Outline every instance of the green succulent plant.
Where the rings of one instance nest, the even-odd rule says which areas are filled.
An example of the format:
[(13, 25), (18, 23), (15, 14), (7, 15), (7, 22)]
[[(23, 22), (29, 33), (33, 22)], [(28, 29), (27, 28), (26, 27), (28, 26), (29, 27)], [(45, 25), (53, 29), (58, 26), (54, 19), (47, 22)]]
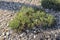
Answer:
[(22, 10), (20, 10), (12, 21), (10, 21), (9, 26), (14, 29), (21, 31), (27, 29), (25, 28), (31, 29), (36, 26), (43, 25), (45, 28), (46, 25), (51, 26), (53, 23), (54, 25), (54, 19), (53, 21), (54, 17), (54, 16), (46, 13), (46, 12), (34, 9), (35, 8), (29, 7), (25, 7), (25, 6), (20, 9)]

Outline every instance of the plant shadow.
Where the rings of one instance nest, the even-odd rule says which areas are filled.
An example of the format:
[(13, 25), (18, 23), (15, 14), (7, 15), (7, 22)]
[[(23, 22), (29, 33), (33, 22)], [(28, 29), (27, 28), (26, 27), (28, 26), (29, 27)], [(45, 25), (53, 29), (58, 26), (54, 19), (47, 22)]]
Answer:
[(25, 3), (16, 2), (12, 2), (0, 1), (0, 9), (5, 10), (16, 11), (21, 10), (19, 9), (23, 6), (27, 6), (36, 7), (36, 5), (24, 4)]

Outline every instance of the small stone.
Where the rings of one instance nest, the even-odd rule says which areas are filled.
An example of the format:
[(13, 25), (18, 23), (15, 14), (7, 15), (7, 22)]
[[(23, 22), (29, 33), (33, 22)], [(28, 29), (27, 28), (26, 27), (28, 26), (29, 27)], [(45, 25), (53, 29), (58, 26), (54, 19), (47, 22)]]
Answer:
[(34, 35), (34, 38), (38, 37), (36, 36), (38, 35)]
[(26, 33), (22, 33), (21, 35), (20, 33), (20, 37), (22, 37), (26, 36)]
[(2, 36), (5, 36), (5, 33), (3, 31)]
[(4, 38), (7, 38), (7, 36), (4, 36)]
[(55, 32), (53, 31), (50, 32), (53, 34), (55, 34)]
[(46, 33), (45, 35), (44, 33), (45, 37), (46, 38), (50, 38), (50, 35)]
[(57, 37), (57, 34), (55, 34), (55, 37)]
[(29, 33), (29, 30), (26, 30), (27, 33)]
[(36, 31), (33, 32), (36, 33)]
[(8, 32), (6, 32), (6, 35), (9, 36), (11, 34)]

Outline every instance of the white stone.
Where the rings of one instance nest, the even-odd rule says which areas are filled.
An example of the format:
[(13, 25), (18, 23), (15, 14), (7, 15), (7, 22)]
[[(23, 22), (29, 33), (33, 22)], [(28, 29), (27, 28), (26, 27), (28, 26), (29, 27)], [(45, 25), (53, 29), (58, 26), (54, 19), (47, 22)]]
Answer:
[(8, 32), (6, 32), (7, 37), (10, 33)]
[(34, 38), (38, 37), (36, 36), (38, 35), (34, 35)]

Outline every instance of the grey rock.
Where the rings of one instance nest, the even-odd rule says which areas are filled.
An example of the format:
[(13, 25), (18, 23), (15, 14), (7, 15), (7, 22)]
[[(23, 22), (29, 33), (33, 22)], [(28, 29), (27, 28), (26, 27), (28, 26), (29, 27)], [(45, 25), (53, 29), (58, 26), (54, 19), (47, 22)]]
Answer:
[(22, 37), (26, 36), (26, 33), (22, 33), (21, 35), (20, 33), (20, 37)]

